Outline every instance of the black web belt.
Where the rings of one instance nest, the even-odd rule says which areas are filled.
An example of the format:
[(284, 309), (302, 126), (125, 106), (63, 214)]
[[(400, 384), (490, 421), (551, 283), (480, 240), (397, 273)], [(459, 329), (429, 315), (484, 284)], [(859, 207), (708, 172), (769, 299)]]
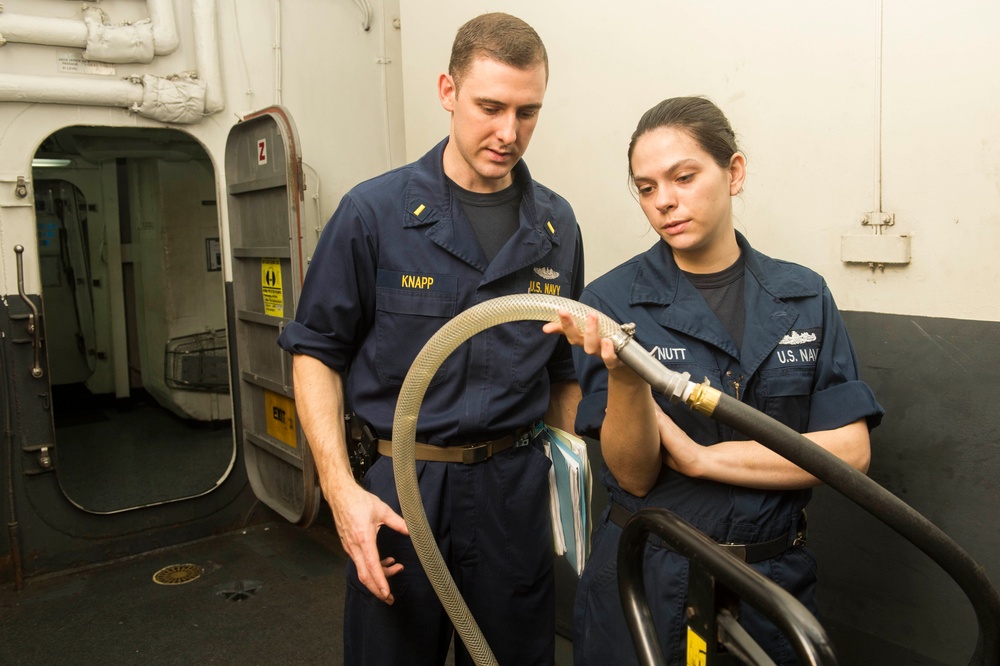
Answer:
[[(722, 543), (718, 545), (735, 557), (749, 563), (761, 562), (778, 556), (787, 551), (790, 541), (791, 529), (780, 536), (764, 542), (749, 544)], [(624, 528), (625, 524), (634, 513), (617, 503), (612, 501), (609, 519), (620, 527)], [(669, 548), (667, 544), (663, 542), (663, 546)]]

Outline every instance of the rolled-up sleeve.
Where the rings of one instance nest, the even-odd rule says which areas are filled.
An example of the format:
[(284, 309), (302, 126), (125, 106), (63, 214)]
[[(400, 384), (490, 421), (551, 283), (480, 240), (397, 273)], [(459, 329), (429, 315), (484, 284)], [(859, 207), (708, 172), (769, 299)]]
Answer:
[(860, 379), (859, 364), (856, 353), (833, 297), (824, 282), (823, 288), (824, 332), (810, 406), (809, 431), (831, 430), (854, 422), (865, 417), (870, 431), (879, 424), (884, 414), (870, 387)]
[(316, 358), (340, 373), (345, 371), (373, 321), (375, 304), (376, 248), (369, 226), (349, 193), (342, 200), (333, 216), (322, 232), (306, 275), (293, 321), (288, 323), (278, 338), (279, 347), (291, 353), (307, 355)]

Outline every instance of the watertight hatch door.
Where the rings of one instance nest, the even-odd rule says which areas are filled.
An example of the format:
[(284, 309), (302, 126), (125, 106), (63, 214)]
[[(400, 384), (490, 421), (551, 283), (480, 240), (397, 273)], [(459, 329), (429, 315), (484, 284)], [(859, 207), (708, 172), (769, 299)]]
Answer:
[(232, 261), (231, 336), (237, 435), (241, 439), (250, 483), (258, 498), (291, 522), (308, 526), (318, 513), (321, 495), (312, 457), (296, 416), (290, 357), (275, 344), (280, 331), (294, 316), (305, 269), (302, 250), (302, 219), (303, 183), (297, 133), (289, 113), (278, 105), (248, 115), (231, 130), (227, 141), (225, 159), (230, 242)]

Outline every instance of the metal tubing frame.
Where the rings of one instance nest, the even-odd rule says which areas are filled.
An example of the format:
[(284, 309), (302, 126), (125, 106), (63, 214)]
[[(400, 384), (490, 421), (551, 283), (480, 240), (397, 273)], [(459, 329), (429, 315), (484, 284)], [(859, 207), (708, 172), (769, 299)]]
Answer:
[[(666, 663), (657, 638), (645, 592), (643, 569), (645, 545), (649, 534), (661, 536), (670, 548), (688, 559), (691, 565), (710, 572), (744, 601), (766, 615), (789, 639), (802, 663), (818, 666), (837, 666), (837, 661), (825, 631), (813, 615), (792, 595), (720, 547), (708, 537), (666, 509), (647, 508), (636, 512), (627, 522), (622, 532), (617, 559), (619, 591), (623, 608), (640, 663), (644, 666), (656, 666)], [(716, 637), (704, 637), (712, 641)]]

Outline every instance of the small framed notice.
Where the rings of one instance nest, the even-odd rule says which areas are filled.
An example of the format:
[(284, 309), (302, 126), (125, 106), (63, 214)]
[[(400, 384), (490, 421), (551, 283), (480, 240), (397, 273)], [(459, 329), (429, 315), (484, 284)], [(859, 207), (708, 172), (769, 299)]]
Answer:
[(209, 272), (214, 271), (220, 271), (222, 267), (221, 246), (219, 238), (206, 238), (206, 253), (207, 269)]

